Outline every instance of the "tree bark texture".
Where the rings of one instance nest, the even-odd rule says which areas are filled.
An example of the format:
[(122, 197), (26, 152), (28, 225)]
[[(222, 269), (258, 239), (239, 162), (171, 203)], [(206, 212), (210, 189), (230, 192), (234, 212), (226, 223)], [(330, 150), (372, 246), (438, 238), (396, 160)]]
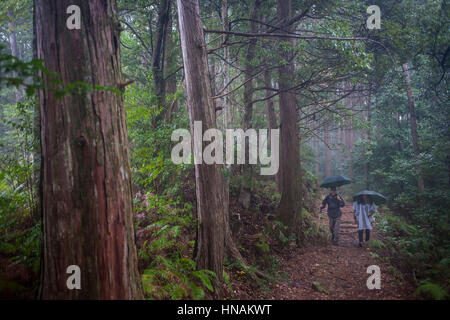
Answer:
[[(299, 221), (302, 205), (300, 165), (300, 160), (299, 141), (298, 137), (299, 131), (296, 114), (296, 97), (294, 92), (288, 90), (294, 82), (294, 69), (292, 61), (292, 53), (285, 49), (281, 53), (285, 63), (279, 67), (279, 88), (280, 92), (279, 96), (280, 112), (281, 140), (280, 149), (281, 149), (280, 160), (280, 167), (282, 176), (281, 183), (281, 188), (282, 194), (278, 211), (279, 219), (291, 230), (297, 232), (296, 227)], [(291, 0), (277, 0), (277, 14), (281, 25), (283, 25), (291, 18)], [(287, 40), (280, 37), (280, 41), (285, 41), (292, 45), (292, 39)], [(292, 29), (289, 26), (286, 30), (279, 31), (282, 33), (287, 33)]]
[[(186, 81), (186, 92), (190, 123), (193, 137), (194, 121), (201, 121), (203, 132), (210, 128), (214, 128), (216, 123), (216, 116), (208, 74), (208, 66), (206, 50), (198, 0), (177, 0), (180, 34), (182, 51)], [(224, 252), (225, 218), (223, 177), (220, 164), (207, 165), (203, 164), (195, 164), (198, 229), (196, 257), (195, 258), (198, 269), (208, 269), (213, 271), (217, 274), (216, 287), (216, 293), (220, 295), (220, 283), (222, 279)]]
[[(420, 152), (419, 147), (419, 138), (417, 130), (417, 120), (415, 110), (414, 99), (412, 95), (411, 82), (408, 70), (408, 63), (403, 63), (402, 67), (404, 74), (406, 85), (406, 89), (407, 95), (410, 114), (410, 127), (414, 153), (414, 159), (418, 162)], [(416, 167), (418, 175), (417, 174), (418, 184), (418, 188), (420, 193), (424, 193), (424, 184), (422, 168), (418, 164)]]
[[(40, 297), (44, 299), (137, 299), (142, 298), (141, 280), (138, 272), (132, 211), (131, 183), (124, 104), (121, 95), (114, 92), (102, 90), (84, 90), (80, 93), (66, 94), (60, 99), (55, 98), (55, 85), (48, 74), (43, 74), (44, 88), (39, 91), (42, 159), (43, 257)], [(93, 87), (99, 85), (119, 88), (121, 81), (121, 67), (119, 47), (119, 28), (115, 1), (103, 0), (35, 0), (37, 57), (44, 60), (45, 67), (52, 72), (59, 74), (64, 86), (81, 81)], [(67, 9), (72, 4), (81, 8), (81, 30), (70, 30), (66, 27)], [(81, 289), (68, 289), (66, 282), (69, 276), (66, 271), (70, 265), (78, 265), (81, 271)]]

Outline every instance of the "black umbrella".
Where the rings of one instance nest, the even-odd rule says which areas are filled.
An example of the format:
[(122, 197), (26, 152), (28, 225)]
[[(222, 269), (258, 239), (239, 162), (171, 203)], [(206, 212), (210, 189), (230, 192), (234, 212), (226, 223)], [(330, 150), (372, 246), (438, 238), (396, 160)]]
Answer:
[(353, 200), (356, 201), (358, 197), (365, 195), (366, 195), (371, 199), (377, 204), (379, 204), (383, 203), (387, 201), (386, 197), (381, 194), (374, 191), (366, 190), (364, 190), (354, 195)]
[(338, 176), (331, 176), (325, 179), (320, 186), (320, 187), (324, 188), (328, 188), (337, 187), (347, 184), (349, 184), (352, 182), (351, 179), (341, 175), (336, 175)]

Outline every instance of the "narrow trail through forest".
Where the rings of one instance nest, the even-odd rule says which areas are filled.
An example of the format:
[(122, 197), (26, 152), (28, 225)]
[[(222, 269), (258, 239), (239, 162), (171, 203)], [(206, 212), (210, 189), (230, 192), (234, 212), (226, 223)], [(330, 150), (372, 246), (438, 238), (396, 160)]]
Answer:
[[(339, 245), (335, 246), (330, 244), (313, 246), (297, 249), (280, 267), (279, 273), (287, 274), (287, 279), (270, 284), (267, 289), (256, 292), (250, 297), (244, 297), (248, 299), (325, 299), (330, 300), (341, 299), (374, 300), (395, 299), (414, 299), (413, 288), (407, 281), (403, 281), (388, 264), (381, 261), (370, 254), (371, 250), (366, 242), (362, 248), (358, 246), (358, 238), (357, 227), (354, 222), (352, 204), (344, 206), (339, 235)], [(367, 279), (371, 276), (367, 272), (367, 268), (372, 265), (380, 266), (381, 276), (381, 289), (369, 290), (366, 285)], [(320, 223), (328, 226), (328, 216), (320, 218)], [(371, 235), (372, 239), (377, 237), (375, 224)], [(319, 286), (312, 286), (318, 282)]]

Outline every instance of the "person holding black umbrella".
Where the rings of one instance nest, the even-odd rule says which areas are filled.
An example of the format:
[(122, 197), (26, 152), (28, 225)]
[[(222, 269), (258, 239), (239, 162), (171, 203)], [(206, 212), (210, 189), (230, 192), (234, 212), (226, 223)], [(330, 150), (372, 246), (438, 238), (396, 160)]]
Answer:
[(345, 203), (342, 197), (337, 195), (335, 186), (332, 186), (330, 194), (328, 194), (322, 202), (322, 206), (320, 208), (320, 212), (328, 205), (327, 212), (329, 219), (329, 225), (330, 231), (332, 235), (332, 241), (333, 245), (338, 245), (339, 235), (339, 229), (341, 214), (342, 216), (341, 207), (345, 207)]

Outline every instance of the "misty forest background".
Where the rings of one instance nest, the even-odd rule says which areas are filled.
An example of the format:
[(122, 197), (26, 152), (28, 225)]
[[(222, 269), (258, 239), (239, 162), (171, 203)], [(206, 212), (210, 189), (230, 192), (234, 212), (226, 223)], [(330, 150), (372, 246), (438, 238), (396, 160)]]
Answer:
[[(196, 1), (184, 1), (182, 13), (175, 0), (130, 0), (108, 1), (93, 0), (82, 5), (82, 32), (65, 30), (66, 6), (85, 1), (60, 1), (52, 7), (53, 1), (1, 0), (0, 15), (0, 298), (31, 299), (37, 297), (188, 299), (235, 296), (238, 288), (242, 291), (264, 290), (281, 279), (283, 260), (299, 248), (328, 245), (328, 229), (318, 222), (327, 216), (317, 210), (326, 190), (317, 187), (326, 176), (344, 174), (354, 182), (337, 190), (351, 204), (353, 194), (364, 189), (376, 190), (389, 198), (376, 217), (377, 239), (370, 242), (372, 255), (390, 265), (402, 281), (415, 287), (411, 298), (448, 299), (450, 272), (449, 210), (450, 204), (450, 108), (449, 104), (450, 28), (450, 6), (446, 0), (402, 1), (215, 0), (199, 2), (200, 16), (195, 14)], [(104, 170), (109, 182), (120, 183), (118, 160), (131, 175), (131, 189), (121, 186), (125, 196), (117, 196), (118, 221), (132, 221), (111, 238), (136, 243), (135, 267), (129, 262), (125, 271), (115, 264), (113, 272), (140, 273), (122, 288), (94, 286), (101, 276), (89, 275), (90, 293), (61, 295), (48, 282), (54, 277), (68, 277), (57, 261), (69, 261), (71, 257), (118, 254), (114, 248), (101, 251), (101, 217), (93, 222), (81, 214), (81, 220), (57, 220), (61, 216), (94, 209), (93, 184), (82, 175), (90, 170), (80, 148), (70, 158), (64, 144), (84, 145), (84, 131), (89, 142), (90, 114), (85, 100), (109, 114), (98, 119), (120, 124), (126, 118), (126, 139), (106, 137), (105, 145), (117, 143), (120, 155)], [(189, 113), (213, 128), (281, 128), (280, 173), (275, 176), (261, 176), (257, 165), (210, 166), (174, 165), (171, 160), (171, 133), (176, 128), (190, 128)], [(110, 49), (95, 24), (113, 30), (120, 55), (111, 58), (115, 70), (98, 72), (103, 58), (89, 56), (92, 44), (99, 56)], [(74, 169), (75, 183), (67, 194), (52, 198), (56, 174), (63, 174), (66, 161)], [(381, 30), (366, 28), (367, 6), (378, 5), (381, 9)], [(106, 104), (123, 106), (124, 114), (102, 108), (96, 92), (104, 90)], [(57, 124), (61, 105), (72, 110), (70, 124)], [(89, 260), (83, 262), (101, 272), (109, 267)], [(41, 142), (41, 137), (59, 144), (61, 152)], [(57, 241), (52, 224), (68, 234)], [(108, 72), (121, 81), (111, 90)], [(50, 45), (57, 44), (59, 52), (54, 63)], [(77, 45), (71, 48), (72, 32), (78, 32)], [(91, 65), (83, 57), (101, 61)], [(204, 30), (196, 35), (189, 31)], [(180, 18), (185, 29), (180, 31)]]

